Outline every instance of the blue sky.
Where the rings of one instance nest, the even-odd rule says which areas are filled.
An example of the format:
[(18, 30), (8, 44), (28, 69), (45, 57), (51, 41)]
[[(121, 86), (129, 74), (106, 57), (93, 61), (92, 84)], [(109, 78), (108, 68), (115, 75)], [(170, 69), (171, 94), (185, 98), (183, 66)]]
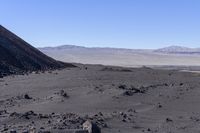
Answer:
[(173, 45), (178, 45), (190, 47), (200, 47), (200, 0), (0, 0), (0, 24), (9, 29), (31, 44), (37, 47), (62, 45), (67, 44), (86, 46), (111, 47), (138, 48), (158, 48)]

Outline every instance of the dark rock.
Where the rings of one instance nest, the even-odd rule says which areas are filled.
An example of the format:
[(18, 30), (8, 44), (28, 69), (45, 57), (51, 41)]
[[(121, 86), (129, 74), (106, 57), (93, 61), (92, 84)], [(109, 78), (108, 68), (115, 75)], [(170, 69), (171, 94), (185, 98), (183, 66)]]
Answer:
[(9, 113), (5, 110), (0, 110), (0, 115), (3, 115)]
[(18, 113), (14, 112), (10, 114), (10, 117), (19, 117), (21, 115)]
[(166, 122), (173, 122), (173, 120), (169, 118), (166, 118)]
[(87, 120), (87, 121), (83, 123), (83, 130), (87, 130), (88, 132), (89, 133), (101, 133), (101, 129), (94, 123), (90, 121)]
[(161, 103), (158, 103), (157, 107), (160, 108), (164, 107), (162, 106)]
[(30, 133), (28, 131), (24, 131), (21, 133)]
[(88, 133), (88, 131), (86, 130), (78, 130), (73, 133)]
[(27, 111), (29, 112), (25, 112), (24, 114), (21, 114), (20, 118), (30, 119), (31, 117), (36, 116), (38, 115), (32, 111)]
[(132, 96), (136, 93), (135, 92), (128, 90), (130, 91), (126, 91), (122, 94), (125, 96)]
[(149, 128), (146, 130), (150, 132), (152, 130)]
[(136, 113), (136, 110), (132, 109), (128, 109), (128, 111), (126, 111), (130, 113), (131, 112)]
[(27, 100), (33, 99), (27, 94), (25, 94), (24, 97), (24, 99), (29, 99)]
[(10, 133), (17, 133), (17, 131), (15, 130), (11, 130)]
[(8, 127), (7, 129), (6, 127), (2, 130), (3, 132), (8, 131)]
[(181, 83), (178, 85), (182, 86), (185, 84)]
[(138, 89), (139, 88), (131, 87), (131, 89), (129, 90), (131, 90), (135, 93), (145, 93), (146, 89), (145, 87), (142, 87)]
[(68, 98), (69, 97), (67, 93), (63, 90), (61, 90), (59, 94), (63, 97), (66, 98)]
[(52, 133), (49, 131), (40, 131), (37, 133)]
[(126, 90), (127, 88), (127, 86), (125, 85), (119, 85), (118, 88), (121, 89)]

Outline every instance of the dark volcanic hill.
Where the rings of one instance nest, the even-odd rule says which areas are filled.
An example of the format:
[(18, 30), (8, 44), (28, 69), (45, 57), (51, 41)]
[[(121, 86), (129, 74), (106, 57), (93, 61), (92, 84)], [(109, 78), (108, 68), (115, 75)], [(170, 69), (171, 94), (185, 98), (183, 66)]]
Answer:
[(63, 68), (69, 66), (74, 66), (71, 64), (63, 63), (55, 60), (47, 56), (17, 36), (2, 26), (0, 24), (0, 76), (4, 75), (15, 74), (30, 71), (46, 70), (53, 69)]

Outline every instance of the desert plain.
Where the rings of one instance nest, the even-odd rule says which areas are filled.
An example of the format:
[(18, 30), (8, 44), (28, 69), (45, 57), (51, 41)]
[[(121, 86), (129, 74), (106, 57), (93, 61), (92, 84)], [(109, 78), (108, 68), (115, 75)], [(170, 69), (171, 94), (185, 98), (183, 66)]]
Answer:
[(110, 66), (96, 65), (90, 65), (74, 64), (78, 67), (67, 68), (59, 70), (49, 71), (41, 71), (20, 75), (11, 75), (0, 79), (0, 132), (4, 133), (9, 132), (28, 132), (32, 130), (43, 133), (48, 132), (68, 132), (75, 129), (82, 129), (82, 124), (87, 120), (94, 121), (100, 128), (102, 133), (190, 133), (199, 133), (200, 115), (200, 96), (200, 74), (189, 72), (182, 72), (178, 70), (162, 70), (158, 68), (150, 68), (146, 67), (136, 68), (127, 68)]

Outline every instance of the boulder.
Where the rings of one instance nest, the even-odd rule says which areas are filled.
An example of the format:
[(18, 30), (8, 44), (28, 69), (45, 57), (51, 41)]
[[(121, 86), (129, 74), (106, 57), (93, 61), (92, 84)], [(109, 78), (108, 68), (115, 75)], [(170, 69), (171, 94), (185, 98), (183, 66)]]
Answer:
[(101, 133), (101, 131), (99, 127), (94, 123), (88, 120), (87, 121), (83, 123), (83, 130), (87, 130), (88, 132), (89, 133)]

